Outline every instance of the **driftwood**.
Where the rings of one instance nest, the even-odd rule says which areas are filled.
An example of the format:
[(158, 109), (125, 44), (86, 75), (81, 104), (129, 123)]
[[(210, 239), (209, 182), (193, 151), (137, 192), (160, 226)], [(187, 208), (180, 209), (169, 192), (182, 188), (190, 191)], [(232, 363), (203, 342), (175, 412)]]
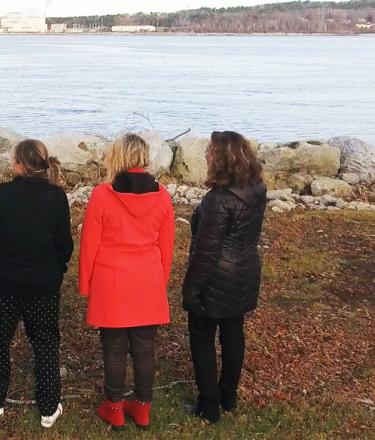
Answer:
[(174, 141), (180, 137), (190, 132), (191, 130), (189, 127), (187, 130), (179, 134), (173, 138), (165, 140), (167, 141), (165, 142), (170, 142)]

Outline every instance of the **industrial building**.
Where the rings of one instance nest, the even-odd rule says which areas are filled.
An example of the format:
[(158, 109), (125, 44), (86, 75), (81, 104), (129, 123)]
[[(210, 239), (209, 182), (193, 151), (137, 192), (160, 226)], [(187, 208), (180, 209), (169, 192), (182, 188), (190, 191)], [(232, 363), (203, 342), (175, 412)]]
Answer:
[(3, 32), (14, 33), (43, 33), (47, 32), (47, 26), (45, 17), (26, 17), (19, 13), (12, 13), (0, 19), (0, 28)]
[(130, 25), (124, 26), (126, 25), (122, 25), (118, 26), (112, 26), (112, 32), (134, 33), (143, 32), (153, 32), (157, 31), (155, 26), (151, 26), (143, 25), (145, 26), (139, 25)]

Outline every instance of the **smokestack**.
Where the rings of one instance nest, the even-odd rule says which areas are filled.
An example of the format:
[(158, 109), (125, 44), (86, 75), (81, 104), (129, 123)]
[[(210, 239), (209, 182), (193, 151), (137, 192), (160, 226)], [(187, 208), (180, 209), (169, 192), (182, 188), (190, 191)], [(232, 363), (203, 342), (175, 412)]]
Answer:
[(47, 0), (45, 1), (44, 10), (44, 15), (46, 18), (46, 13), (48, 8), (52, 3), (55, 0)]

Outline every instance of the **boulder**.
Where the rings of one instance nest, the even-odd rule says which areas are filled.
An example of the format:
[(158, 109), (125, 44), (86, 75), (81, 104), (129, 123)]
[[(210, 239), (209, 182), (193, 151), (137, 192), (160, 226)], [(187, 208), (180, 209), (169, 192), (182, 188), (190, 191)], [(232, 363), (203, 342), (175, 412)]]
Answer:
[(311, 192), (313, 196), (320, 196), (328, 194), (335, 196), (343, 197), (344, 196), (348, 196), (352, 194), (352, 190), (349, 184), (341, 180), (334, 179), (327, 177), (320, 177), (312, 182), (311, 187)]
[(180, 141), (176, 150), (175, 155), (171, 169), (171, 174), (175, 177), (181, 179), (185, 182), (203, 184), (207, 177), (207, 165), (205, 157), (205, 153), (207, 146), (209, 143), (209, 139), (197, 137), (185, 137)]
[(103, 137), (74, 134), (72, 135), (60, 135), (44, 138), (42, 140), (46, 145), (50, 155), (55, 156), (59, 159), (63, 166), (69, 167), (71, 165), (73, 169), (78, 168), (90, 161), (94, 160), (99, 162), (103, 161), (105, 151), (109, 144)]
[(361, 177), (359, 174), (355, 173), (341, 173), (339, 177), (340, 177), (340, 179), (346, 182), (351, 185), (357, 185), (359, 182), (360, 184)]
[(295, 155), (295, 150), (287, 147), (278, 148), (264, 151), (258, 151), (258, 157), (264, 164), (265, 170), (270, 172), (285, 171), (289, 172), (294, 169), (294, 162), (296, 154)]
[(348, 158), (347, 158), (342, 166), (343, 173), (358, 174), (360, 182), (367, 184), (371, 184), (375, 182), (375, 150), (369, 150), (365, 152), (358, 152), (354, 153)]
[(316, 145), (308, 143), (301, 143), (295, 150), (295, 156), (292, 167), (300, 172), (304, 172), (310, 175), (318, 175), (330, 177), (337, 176), (340, 166), (340, 158), (341, 154), (339, 149), (332, 147), (327, 144)]
[(56, 156), (61, 162), (64, 176), (67, 183), (71, 185), (78, 182), (78, 174), (81, 179), (88, 180), (93, 183), (97, 182), (104, 173), (103, 166), (104, 153), (109, 144), (103, 137), (75, 134), (73, 135), (59, 135), (42, 139), (46, 146), (51, 156)]
[(271, 150), (278, 148), (278, 144), (274, 142), (266, 142), (259, 144), (257, 152), (263, 152)]
[(333, 137), (328, 140), (328, 144), (341, 150), (341, 162), (344, 163), (346, 159), (348, 159), (352, 154), (357, 153), (366, 153), (369, 149), (369, 145), (365, 142), (359, 139), (353, 137), (347, 136), (340, 136), (336, 137)]
[(173, 153), (171, 149), (168, 144), (164, 141), (158, 133), (154, 131), (149, 131), (141, 134), (141, 136), (146, 140), (150, 147), (150, 164), (149, 169), (150, 173), (158, 177), (165, 174), (169, 174), (173, 158)]
[(0, 128), (0, 153), (3, 153), (9, 151), (10, 149), (15, 147), (21, 140), (25, 139), (25, 137), (11, 130), (6, 129), (4, 128)]
[(305, 193), (308, 188), (310, 188), (311, 183), (314, 179), (308, 174), (303, 172), (299, 173), (297, 173), (290, 175), (287, 179), (287, 184), (292, 188), (295, 193), (301, 194)]

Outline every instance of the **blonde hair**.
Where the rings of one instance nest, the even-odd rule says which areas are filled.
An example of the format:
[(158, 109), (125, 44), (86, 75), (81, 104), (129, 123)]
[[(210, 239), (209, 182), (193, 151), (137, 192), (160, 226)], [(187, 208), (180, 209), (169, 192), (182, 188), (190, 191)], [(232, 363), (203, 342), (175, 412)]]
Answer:
[(117, 174), (123, 171), (134, 168), (146, 168), (149, 164), (149, 144), (141, 137), (133, 133), (129, 133), (118, 138), (112, 143), (107, 152), (105, 158), (105, 166), (107, 173), (107, 182), (113, 182)]
[(33, 139), (27, 139), (20, 142), (16, 147), (14, 153), (14, 158), (15, 162), (22, 165), (24, 170), (24, 175), (30, 177), (39, 177), (44, 178), (55, 184), (59, 184), (60, 174), (60, 161), (55, 157), (49, 156), (47, 148), (41, 141)]

